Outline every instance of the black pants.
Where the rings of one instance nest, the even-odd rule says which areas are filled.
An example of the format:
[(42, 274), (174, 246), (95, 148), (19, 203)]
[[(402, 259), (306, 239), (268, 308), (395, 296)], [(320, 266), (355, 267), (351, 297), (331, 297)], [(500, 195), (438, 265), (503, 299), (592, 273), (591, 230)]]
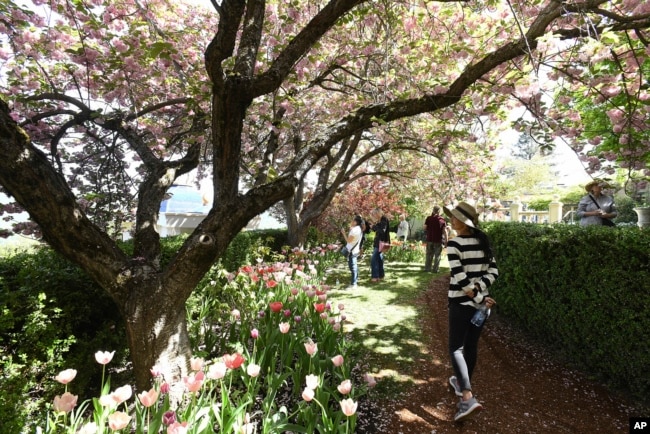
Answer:
[(451, 303), (449, 304), (449, 351), (453, 369), (462, 390), (472, 390), (471, 385), (471, 379), (477, 360), (477, 356), (478, 342), (483, 326), (477, 327), (471, 324), (471, 319), (476, 311), (474, 307)]

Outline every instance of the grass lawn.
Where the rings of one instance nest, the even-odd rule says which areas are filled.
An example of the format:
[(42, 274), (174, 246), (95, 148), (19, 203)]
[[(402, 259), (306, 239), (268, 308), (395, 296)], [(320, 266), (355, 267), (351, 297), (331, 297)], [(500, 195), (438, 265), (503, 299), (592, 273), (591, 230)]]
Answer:
[[(409, 374), (414, 373), (420, 360), (428, 356), (419, 321), (422, 316), (430, 313), (417, 300), (427, 287), (434, 274), (424, 272), (422, 263), (385, 262), (386, 278), (379, 283), (370, 283), (369, 257), (361, 262), (359, 267), (360, 273), (358, 288), (347, 289), (350, 276), (346, 261), (342, 258), (328, 273), (327, 283), (341, 282), (337, 288), (330, 291), (330, 301), (345, 304), (346, 324), (345, 329), (357, 359), (363, 361), (364, 368), (378, 378), (377, 392), (388, 397), (400, 391), (415, 379)], [(444, 255), (440, 274), (448, 273), (448, 264)]]

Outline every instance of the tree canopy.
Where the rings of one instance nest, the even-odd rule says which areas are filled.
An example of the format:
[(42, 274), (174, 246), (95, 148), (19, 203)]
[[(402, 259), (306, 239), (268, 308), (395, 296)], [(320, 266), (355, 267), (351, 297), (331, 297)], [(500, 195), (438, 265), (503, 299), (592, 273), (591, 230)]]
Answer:
[[(212, 0), (212, 12), (174, 1), (33, 0), (31, 5), (6, 0), (0, 3), (0, 21), (3, 99), (0, 108), (0, 185), (27, 211), (49, 245), (79, 265), (113, 297), (125, 319), (138, 383), (147, 383), (149, 368), (162, 359), (170, 363), (166, 375), (177, 376), (187, 369), (188, 348), (183, 305), (195, 285), (248, 221), (279, 201), (294, 200), (290, 206), (297, 210), (308, 187), (312, 196), (331, 198), (339, 183), (352, 180), (357, 170), (381, 170), (380, 163), (362, 159), (388, 152), (415, 151), (436, 157), (446, 172), (444, 200), (450, 202), (477, 192), (489, 163), (489, 134), (515, 104), (525, 104), (538, 121), (536, 126), (572, 138), (581, 125), (573, 110), (556, 118), (542, 92), (540, 74), (548, 69), (570, 90), (556, 96), (571, 105), (571, 96), (581, 89), (595, 89), (607, 101), (603, 87), (624, 76), (626, 84), (619, 91), (645, 101), (648, 85), (642, 66), (647, 64), (650, 15), (647, 2), (636, 0), (433, 1), (355, 0), (308, 1)], [(167, 266), (161, 267), (159, 235), (155, 227), (162, 199), (177, 178), (196, 168), (209, 177), (214, 190), (211, 210)], [(592, 53), (613, 53), (623, 68), (601, 71), (596, 80), (581, 80), (581, 73), (601, 60)], [(122, 220), (135, 219), (133, 256), (120, 250), (114, 240)], [(647, 104), (635, 104), (621, 114), (634, 126), (647, 124)], [(311, 172), (324, 181), (311, 188), (308, 183)], [(619, 139), (621, 156), (629, 148)]]

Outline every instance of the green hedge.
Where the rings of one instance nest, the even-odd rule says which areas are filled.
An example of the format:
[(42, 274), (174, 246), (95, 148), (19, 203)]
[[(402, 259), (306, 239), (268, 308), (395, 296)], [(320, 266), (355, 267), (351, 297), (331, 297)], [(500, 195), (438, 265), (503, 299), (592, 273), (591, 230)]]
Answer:
[(575, 225), (560, 225), (546, 226), (521, 223), (493, 223), (485, 226), (494, 245), (500, 276), (492, 291), (498, 302), (498, 313), (544, 345), (570, 364), (615, 389), (627, 391), (636, 398), (646, 400), (650, 393), (650, 376), (646, 375), (650, 360), (650, 314), (650, 231), (631, 228), (582, 227)]

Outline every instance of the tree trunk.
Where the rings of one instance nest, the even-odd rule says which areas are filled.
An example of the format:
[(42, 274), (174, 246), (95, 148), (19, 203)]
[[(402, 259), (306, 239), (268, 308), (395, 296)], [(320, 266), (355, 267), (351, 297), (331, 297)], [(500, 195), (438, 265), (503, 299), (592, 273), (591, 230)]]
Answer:
[(151, 282), (145, 282), (141, 281), (129, 288), (131, 295), (122, 305), (123, 314), (125, 319), (128, 344), (131, 352), (131, 358), (136, 385), (139, 390), (146, 390), (150, 387), (152, 379), (151, 368), (156, 366), (163, 375), (165, 381), (171, 385), (177, 384), (188, 372), (188, 362), (191, 356), (190, 343), (187, 328), (185, 303), (165, 295), (182, 289), (167, 286), (163, 288), (155, 278)]

